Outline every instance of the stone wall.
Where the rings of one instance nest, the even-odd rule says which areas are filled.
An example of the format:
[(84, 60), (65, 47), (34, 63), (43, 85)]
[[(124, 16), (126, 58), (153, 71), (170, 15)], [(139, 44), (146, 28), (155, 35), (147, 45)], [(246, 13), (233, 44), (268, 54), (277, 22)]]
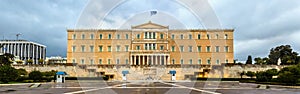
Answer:
[(23, 68), (30, 72), (30, 71), (37, 70), (44, 72), (45, 71), (49, 71), (53, 70), (60, 71), (64, 71), (68, 73), (68, 76), (75, 77), (94, 77), (101, 76), (100, 73), (102, 73), (102, 75), (113, 75), (115, 76), (111, 79), (114, 80), (121, 80), (122, 78), (122, 71), (127, 70), (129, 71), (129, 75), (128, 73), (127, 78), (129, 80), (170, 80), (171, 78), (171, 74), (168, 74), (170, 70), (176, 70), (176, 79), (179, 80), (184, 80), (197, 77), (224, 78), (240, 78), (240, 77), (239, 73), (243, 72), (252, 71), (252, 72), (263, 71), (270, 69), (277, 69), (279, 70), (287, 66), (275, 65), (238, 65), (224, 66), (226, 65), (220, 66), (211, 66), (207, 67), (191, 66), (168, 67), (162, 66), (148, 67), (126, 66), (106, 66), (102, 67), (92, 66), (65, 66), (59, 65), (61, 66), (13, 66), (16, 68)]

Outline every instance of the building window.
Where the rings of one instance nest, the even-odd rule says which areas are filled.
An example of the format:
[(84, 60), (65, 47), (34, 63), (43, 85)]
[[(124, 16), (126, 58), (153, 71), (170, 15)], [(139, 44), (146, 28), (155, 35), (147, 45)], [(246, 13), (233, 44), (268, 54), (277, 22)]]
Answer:
[(94, 46), (90, 46), (90, 52), (94, 52)]
[(108, 59), (108, 62), (106, 63), (111, 64), (111, 59)]
[(218, 60), (216, 60), (216, 64), (220, 64), (220, 61)]
[(227, 46), (224, 47), (225, 52), (229, 52), (229, 47)]
[(99, 46), (99, 52), (102, 52), (103, 50), (103, 46)]
[(117, 64), (120, 64), (119, 59), (116, 60)]
[(76, 50), (76, 46), (72, 46), (72, 52), (75, 52)]
[(201, 64), (202, 63), (201, 59), (198, 59), (198, 64)]
[(189, 46), (189, 52), (192, 52), (192, 46)]
[(144, 35), (144, 39), (147, 39), (148, 37), (148, 32), (145, 32)]
[(197, 48), (199, 53), (200, 51), (201, 53), (201, 46), (199, 46)]
[(207, 64), (211, 64), (211, 60), (209, 59), (207, 59)]
[(81, 47), (81, 52), (85, 52), (85, 46), (83, 44)]
[(72, 59), (72, 63), (76, 63), (75, 59)]
[(171, 36), (172, 39), (175, 39), (175, 35), (173, 33)]
[(156, 34), (157, 33), (153, 32), (153, 39), (156, 39)]
[(189, 35), (189, 39), (192, 39), (192, 35), (190, 33)]
[(72, 39), (76, 39), (76, 34), (73, 34)]
[(160, 50), (164, 50), (164, 46), (160, 46)]
[(163, 34), (160, 34), (160, 38), (163, 39), (164, 38)]
[(216, 35), (216, 39), (219, 39), (219, 35), (217, 33)]
[(216, 52), (219, 52), (219, 46), (216, 46)]
[(210, 39), (210, 35), (208, 33), (207, 35), (207, 39)]
[(126, 58), (125, 63), (128, 64), (128, 59), (127, 60)]
[(112, 39), (110, 38), (112, 37), (110, 33), (108, 36), (108, 39)]
[(199, 33), (198, 35), (198, 39), (201, 39), (201, 35)]
[(181, 64), (185, 64), (184, 63), (183, 59), (180, 60)]
[(111, 52), (111, 46), (108, 46), (108, 52)]
[(128, 34), (125, 35), (126, 39), (130, 39), (129, 38)]
[(184, 37), (182, 33), (180, 36), (180, 39), (184, 39)]
[(119, 52), (120, 50), (120, 45), (117, 45), (116, 51)]
[(129, 48), (129, 46), (127, 45), (125, 45), (125, 51), (128, 52)]
[(140, 46), (136, 46), (136, 50), (140, 50)]
[(227, 60), (226, 58), (225, 63), (228, 63), (228, 59)]
[(99, 59), (99, 64), (102, 64), (102, 59)]
[(206, 52), (210, 52), (210, 46), (207, 46), (206, 48)]
[(148, 44), (144, 44), (144, 49), (147, 50), (148, 50)]
[(180, 46), (180, 51), (183, 52), (184, 50), (184, 46)]
[(175, 59), (172, 59), (172, 64), (175, 64)]
[(193, 61), (192, 60), (191, 58), (189, 61), (191, 65)]
[(153, 44), (153, 50), (156, 50), (156, 44)]
[(176, 51), (175, 50), (175, 46), (172, 46), (172, 52)]
[(120, 39), (120, 35), (118, 33), (117, 35), (117, 39)]
[(83, 58), (82, 60), (81, 58), (81, 64), (84, 64), (85, 63)]
[(152, 32), (147, 32), (149, 36), (149, 37), (146, 38), (150, 39), (152, 38)]
[(99, 39), (102, 39), (102, 34), (100, 34), (99, 37)]
[(228, 39), (228, 35), (226, 34), (225, 33), (224, 39)]
[(85, 39), (85, 34), (82, 34), (81, 39)]
[(140, 39), (140, 34), (137, 34), (137, 39)]
[(92, 58), (90, 61), (91, 66), (92, 65), (94, 64), (94, 60)]
[(94, 39), (94, 35), (92, 33), (90, 36), (90, 39)]

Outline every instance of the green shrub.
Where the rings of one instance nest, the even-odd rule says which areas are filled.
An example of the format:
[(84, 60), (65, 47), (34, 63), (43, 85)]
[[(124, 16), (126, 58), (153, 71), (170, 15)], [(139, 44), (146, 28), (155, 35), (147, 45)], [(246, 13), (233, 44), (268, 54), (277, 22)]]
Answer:
[(34, 80), (36, 82), (37, 81), (41, 81), (43, 77), (43, 74), (39, 71), (33, 71), (29, 73), (29, 79)]
[(5, 66), (0, 66), (0, 81), (4, 83), (8, 83), (8, 82), (17, 80), (19, 76), (18, 73), (15, 68), (12, 67), (8, 65), (3, 65)]

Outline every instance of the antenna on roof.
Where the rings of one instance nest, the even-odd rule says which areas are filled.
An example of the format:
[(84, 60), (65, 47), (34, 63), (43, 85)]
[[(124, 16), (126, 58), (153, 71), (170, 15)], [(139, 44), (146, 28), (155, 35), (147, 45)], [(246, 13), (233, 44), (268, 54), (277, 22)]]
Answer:
[(18, 41), (18, 37), (22, 34), (20, 33), (18, 33), (17, 35), (16, 33), (16, 38)]

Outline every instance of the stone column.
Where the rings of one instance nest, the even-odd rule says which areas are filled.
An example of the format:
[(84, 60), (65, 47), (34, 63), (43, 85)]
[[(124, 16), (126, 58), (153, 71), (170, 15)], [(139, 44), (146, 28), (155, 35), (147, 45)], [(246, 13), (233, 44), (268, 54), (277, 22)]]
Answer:
[(133, 55), (134, 59), (134, 64), (133, 65), (137, 64), (136, 63), (136, 57), (137, 56)]
[(167, 57), (168, 56), (164, 55), (164, 65), (167, 65)]
[(166, 65), (169, 64), (170, 64), (170, 56), (168, 54), (167, 58), (167, 62)]
[(155, 64), (158, 65), (159, 65), (158, 60), (158, 55), (155, 55)]
[(147, 65), (151, 64), (149, 63), (150, 59), (149, 61), (150, 56), (148, 54), (147, 57)]
[(154, 55), (152, 55), (151, 58), (151, 65), (154, 65), (154, 61), (153, 63), (154, 59)]

